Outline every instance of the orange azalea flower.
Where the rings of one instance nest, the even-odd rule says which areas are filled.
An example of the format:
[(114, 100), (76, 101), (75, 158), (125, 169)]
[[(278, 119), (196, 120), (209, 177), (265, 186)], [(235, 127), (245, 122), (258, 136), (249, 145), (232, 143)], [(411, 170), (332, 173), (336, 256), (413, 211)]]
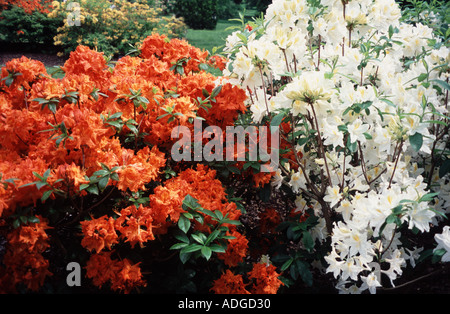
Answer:
[(259, 172), (257, 173), (252, 173), (254, 184), (255, 187), (263, 187), (270, 182), (273, 175), (273, 173), (269, 172)]
[[(5, 274), (0, 273), (0, 291), (5, 290), (8, 292), (15, 292), (16, 285), (20, 284), (24, 284), (26, 288), (32, 291), (38, 291), (40, 287), (44, 284), (45, 279), (53, 274), (48, 270), (49, 266), (49, 261), (44, 258), (41, 253), (35, 252), (29, 252), (25, 250), (21, 250), (14, 248), (12, 248), (6, 252), (2, 262), (7, 266), (4, 270)], [(3, 286), (4, 284), (3, 280), (5, 280), (5, 284), (12, 284), (9, 287)], [(2, 278), (3, 274), (4, 278)]]
[(81, 184), (86, 184), (90, 182), (85, 179), (85, 173), (80, 167), (76, 165), (72, 162), (71, 164), (63, 164), (59, 166), (56, 170), (56, 174), (57, 178), (63, 179), (63, 181), (67, 186), (71, 187), (74, 192), (78, 192)]
[(111, 249), (113, 245), (118, 243), (118, 236), (115, 230), (114, 225), (114, 219), (105, 215), (97, 219), (87, 220), (80, 222), (82, 228), (82, 232), (84, 236), (81, 242), (81, 245), (90, 251), (94, 250), (98, 253), (105, 248)]
[(49, 238), (45, 230), (50, 228), (47, 223), (47, 222), (43, 217), (38, 215), (39, 223), (32, 223), (24, 225), (10, 233), (8, 238), (10, 245), (17, 247), (21, 247), (25, 248), (29, 252), (35, 251), (38, 252), (44, 252), (49, 246), (48, 240)]
[(218, 258), (223, 260), (226, 265), (230, 267), (236, 267), (239, 263), (243, 262), (243, 259), (247, 256), (248, 246), (248, 241), (245, 236), (238, 232), (234, 230), (230, 233), (228, 231), (227, 236), (232, 236), (236, 238), (229, 240), (226, 251), (225, 253), (219, 253)]
[(264, 211), (260, 214), (261, 222), (260, 221), (261, 232), (264, 233), (270, 232), (274, 232), (276, 227), (278, 226), (281, 221), (281, 219), (279, 213), (273, 208), (269, 208)]
[(250, 294), (250, 292), (246, 290), (245, 285), (243, 281), (242, 275), (238, 274), (239, 275), (234, 275), (231, 271), (227, 269), (225, 273), (223, 273), (219, 279), (215, 280), (211, 289), (214, 293), (219, 294)]
[[(47, 75), (46, 69), (43, 63), (40, 61), (30, 59), (24, 56), (10, 60), (2, 67), (1, 74), (2, 79), (5, 78), (11, 74), (17, 73), (18, 75), (14, 77), (14, 79), (9, 87), (9, 90), (12, 90), (22, 86), (26, 89), (29, 90), (34, 82), (41, 77)], [(1, 84), (7, 84), (4, 80)]]
[[(13, 59), (7, 62), (5, 66), (1, 70), (0, 89), (3, 89), (9, 97), (12, 107), (18, 109), (26, 108), (27, 93), (31, 89), (32, 85), (47, 74), (46, 69), (43, 63), (39, 61), (30, 59), (24, 56), (20, 57), (22, 58)], [(13, 75), (13, 80), (11, 81), (7, 80), (6, 77)], [(9, 86), (6, 85), (8, 81)]]
[(121, 261), (112, 259), (111, 256), (112, 252), (102, 252), (100, 253), (91, 255), (91, 256), (87, 263), (86, 268), (87, 271), (86, 276), (92, 279), (94, 285), (101, 287), (106, 283), (110, 282), (112, 290), (119, 290), (125, 293), (130, 293), (132, 289), (142, 286), (146, 286), (146, 282), (142, 279), (142, 275), (139, 267), (139, 263), (132, 265), (128, 258)]
[[(5, 289), (14, 290), (16, 284), (22, 283), (26, 285), (29, 290), (36, 291), (42, 286), (46, 277), (53, 274), (48, 270), (49, 262), (41, 255), (49, 246), (49, 237), (44, 230), (49, 229), (47, 220), (38, 215), (39, 223), (29, 223), (13, 230), (7, 236), (8, 243), (6, 252), (3, 261), (6, 266), (5, 270), (5, 275), (0, 274), (0, 291)], [(7, 288), (2, 286), (3, 278), (1, 277), (6, 277), (5, 282), (12, 282), (12, 286)]]
[[(204, 118), (208, 124), (213, 125), (217, 125), (223, 128), (232, 125), (237, 118), (240, 113), (244, 113), (246, 110), (244, 103), (247, 97), (245, 91), (237, 86), (235, 86), (229, 83), (224, 83), (220, 92), (215, 98), (216, 102), (215, 102), (214, 106), (206, 111), (203, 109), (199, 109), (199, 115)], [(212, 89), (208, 91), (211, 93)]]
[(129, 206), (129, 207), (122, 209), (120, 213), (119, 212), (120, 217), (116, 219), (115, 224), (115, 229), (121, 233), (120, 238), (125, 240), (125, 242), (129, 242), (133, 249), (138, 242), (142, 248), (144, 243), (150, 240), (154, 240), (154, 236), (152, 231), (153, 225), (153, 219), (151, 215), (151, 209), (147, 207), (143, 207), (141, 204), (138, 209), (133, 205)]
[(227, 61), (227, 59), (221, 56), (215, 55), (213, 56), (211, 56), (208, 61), (208, 64), (215, 68), (216, 68), (222, 71), (225, 69)]
[(280, 286), (284, 284), (277, 278), (281, 275), (276, 272), (276, 267), (271, 264), (261, 263), (254, 263), (252, 270), (248, 274), (249, 279), (254, 279), (255, 281), (253, 286), (252, 293), (257, 294), (276, 294)]
[(145, 185), (147, 183), (157, 179), (160, 170), (165, 164), (164, 154), (158, 150), (158, 149), (155, 145), (151, 150), (147, 147), (144, 148), (137, 153), (136, 156), (132, 156), (129, 160), (124, 161), (125, 164), (123, 168), (119, 170), (119, 181), (117, 184), (118, 189), (124, 191), (128, 189), (133, 192), (140, 190), (146, 190)]
[[(198, 69), (199, 64), (208, 62), (207, 52), (193, 47), (183, 40), (171, 40), (155, 34), (144, 40), (141, 57), (125, 57), (120, 59), (112, 70), (106, 63), (103, 54), (80, 45), (64, 65), (65, 76), (61, 79), (50, 78), (42, 63), (25, 58), (11, 60), (1, 69), (0, 92), (0, 171), (3, 180), (15, 178), (15, 184), (0, 185), (0, 213), (1, 221), (13, 214), (17, 207), (39, 206), (38, 211), (45, 211), (47, 206), (39, 201), (48, 187), (38, 189), (32, 182), (38, 181), (34, 173), (41, 175), (50, 169), (48, 182), (63, 190), (65, 184), (73, 189), (74, 194), (79, 191), (80, 185), (88, 182), (84, 175), (89, 177), (104, 164), (110, 169), (118, 166), (119, 181), (110, 180), (109, 184), (115, 184), (119, 191), (142, 191), (160, 179), (161, 170), (166, 164), (165, 154), (171, 146), (170, 134), (174, 125), (193, 126), (188, 120), (197, 116), (196, 97), (203, 97), (203, 88), (210, 92), (215, 86), (215, 77)], [(227, 201), (225, 191), (214, 170), (201, 165), (182, 171), (175, 177), (154, 188), (149, 207), (123, 208), (117, 221), (107, 216), (81, 222), (83, 236), (81, 243), (87, 250), (101, 253), (122, 241), (133, 247), (154, 240), (154, 233), (163, 234), (179, 219), (183, 200), (187, 194), (193, 195), (204, 208), (220, 211), (236, 221), (241, 215), (235, 204)], [(40, 252), (49, 245), (46, 234), (39, 229), (22, 228), (8, 234), (11, 249), (3, 260), (3, 268), (9, 275), (0, 274), (0, 282), (10, 284), (23, 283), (36, 290), (49, 273), (48, 264)], [(141, 279), (139, 266), (125, 261), (112, 261), (110, 255), (89, 261), (89, 274), (99, 285), (109, 282), (114, 288), (128, 293), (133, 287), (146, 285)], [(212, 124), (229, 124), (241, 108), (242, 93), (230, 85), (224, 86), (211, 111), (201, 113)], [(135, 145), (125, 140), (130, 128), (110, 125), (105, 118), (119, 111), (123, 114), (116, 121), (120, 126), (129, 119), (135, 119), (139, 134), (146, 136)], [(245, 237), (241, 236), (230, 247), (230, 260), (245, 251)], [(130, 89), (137, 92), (148, 101), (146, 109), (142, 106), (137, 109), (129, 99)], [(56, 148), (55, 137), (63, 135), (62, 129), (48, 130), (64, 122), (68, 138)], [(54, 113), (34, 99), (41, 98), (55, 102)], [(169, 117), (159, 118), (171, 106), (178, 115), (169, 123)], [(183, 60), (184, 75), (177, 73), (170, 67)], [(74, 99), (63, 98), (68, 92), (74, 92)], [(234, 233), (236, 226), (229, 224), (230, 235)], [(193, 228), (209, 228), (205, 225), (195, 224)], [(20, 259), (27, 259), (27, 264), (18, 264)], [(216, 223), (207, 216), (207, 223)], [(112, 273), (106, 272), (107, 267), (112, 267)], [(214, 58), (216, 64), (224, 60)], [(96, 267), (100, 273), (93, 274)]]
[(84, 74), (89, 76), (91, 80), (100, 86), (104, 85), (110, 77), (110, 72), (106, 70), (108, 67), (103, 53), (92, 50), (86, 46), (81, 45), (76, 48), (76, 50), (70, 53), (70, 57), (65, 63), (62, 69), (67, 75), (76, 74)]
[(116, 290), (123, 291), (123, 293), (128, 294), (135, 288), (143, 286), (144, 287), (146, 286), (146, 282), (142, 279), (142, 275), (140, 270), (139, 263), (132, 265), (129, 259), (125, 259), (118, 262), (116, 266), (118, 270), (117, 274), (111, 280), (111, 289)]
[(92, 254), (86, 264), (86, 277), (92, 279), (94, 285), (100, 287), (100, 288), (112, 278), (114, 277), (117, 270), (115, 266), (115, 262), (111, 258), (112, 252), (101, 251), (103, 252)]

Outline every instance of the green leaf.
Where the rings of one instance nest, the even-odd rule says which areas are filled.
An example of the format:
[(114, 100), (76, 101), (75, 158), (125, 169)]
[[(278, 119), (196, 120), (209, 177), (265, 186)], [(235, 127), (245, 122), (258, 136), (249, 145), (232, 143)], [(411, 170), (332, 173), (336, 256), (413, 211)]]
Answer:
[(178, 221), (178, 225), (179, 229), (183, 231), (185, 233), (187, 233), (189, 229), (191, 224), (190, 220), (185, 217), (186, 216), (180, 215), (180, 217)]
[(434, 250), (433, 252), (432, 259), (432, 263), (435, 263), (441, 261), (442, 256), (446, 253), (446, 250), (444, 249), (437, 249), (439, 250)]
[(270, 124), (272, 126), (279, 126), (281, 123), (286, 114), (283, 112), (281, 113), (280, 113), (273, 117)]
[(304, 230), (302, 239), (304, 246), (305, 244), (305, 248), (310, 252), (313, 250), (314, 246), (314, 241), (310, 233), (311, 232), (305, 231)]
[(211, 94), (211, 98), (214, 98), (219, 94), (222, 89), (222, 85), (220, 85), (216, 87), (212, 90)]
[(441, 178), (445, 176), (446, 174), (450, 172), (450, 159), (446, 159), (442, 164), (440, 168), (439, 169), (439, 177)]
[(421, 82), (427, 79), (428, 77), (428, 73), (422, 73), (417, 77), (419, 78), (417, 78), (419, 82)]
[(433, 79), (433, 80), (430, 81), (433, 82), (434, 82), (441, 86), (441, 87), (445, 89), (450, 90), (450, 84), (445, 81), (437, 79)]
[(418, 133), (414, 133), (416, 134), (410, 136), (409, 139), (410, 143), (412, 147), (416, 152), (419, 151), (423, 143), (423, 138), (422, 134)]
[(88, 186), (89, 188), (89, 184), (81, 184), (79, 188), (80, 192), (81, 191), (87, 188)]
[(100, 190), (104, 190), (106, 187), (109, 181), (109, 176), (105, 176), (103, 177), (99, 180), (98, 185), (100, 189)]
[(196, 234), (192, 234), (191, 236), (194, 240), (200, 244), (204, 245), (204, 241), (203, 241), (202, 237)]
[(182, 249), (188, 245), (188, 243), (177, 243), (173, 245), (170, 248), (170, 250), (175, 250)]
[(188, 244), (190, 243), (189, 239), (186, 234), (180, 231), (181, 230), (176, 230), (174, 233), (174, 237), (178, 240)]
[(306, 285), (310, 287), (313, 283), (313, 279), (312, 274), (307, 263), (304, 262), (299, 260), (296, 260), (296, 263), (298, 271), (303, 281)]
[(28, 222), (31, 223), (39, 223), (40, 221), (40, 219), (38, 217), (34, 216), (29, 216), (28, 218)]
[(437, 195), (439, 195), (439, 192), (435, 193), (428, 193), (424, 195), (420, 198), (418, 202), (429, 202), (434, 200)]
[(47, 190), (49, 191), (45, 191), (42, 196), (41, 198), (41, 202), (42, 200), (43, 202), (48, 199), (53, 192), (53, 190)]
[(204, 245), (201, 249), (201, 251), (202, 255), (207, 259), (205, 260), (209, 260), (211, 256), (212, 252), (212, 251), (209, 247), (205, 246)]
[(86, 188), (86, 192), (87, 191), (92, 194), (98, 195), (99, 193), (98, 187), (95, 185), (90, 185)]
[(203, 246), (198, 244), (193, 244), (189, 245), (185, 247), (181, 250), (181, 253), (190, 253), (195, 252), (201, 250)]
[(212, 244), (212, 245), (208, 247), (214, 252), (221, 253), (225, 253), (226, 249), (226, 248), (218, 244)]
[(357, 148), (357, 143), (356, 141), (352, 143), (350, 139), (350, 137), (349, 135), (347, 142), (347, 147), (351, 153), (352, 153), (356, 152)]
[(181, 251), (180, 252), (179, 256), (182, 263), (185, 264), (189, 259), (191, 255), (191, 253), (185, 253)]
[(291, 258), (289, 259), (281, 266), (280, 270), (283, 271), (284, 271), (289, 268), (294, 260), (295, 259)]

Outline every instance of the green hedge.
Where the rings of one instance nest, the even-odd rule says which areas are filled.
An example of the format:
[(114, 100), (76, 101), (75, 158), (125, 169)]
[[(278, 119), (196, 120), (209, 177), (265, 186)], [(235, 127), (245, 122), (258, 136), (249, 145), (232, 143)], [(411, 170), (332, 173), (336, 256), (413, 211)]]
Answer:
[(217, 0), (178, 0), (174, 5), (174, 10), (177, 16), (183, 17), (185, 22), (190, 28), (195, 29), (214, 29), (216, 26), (218, 17), (217, 16)]

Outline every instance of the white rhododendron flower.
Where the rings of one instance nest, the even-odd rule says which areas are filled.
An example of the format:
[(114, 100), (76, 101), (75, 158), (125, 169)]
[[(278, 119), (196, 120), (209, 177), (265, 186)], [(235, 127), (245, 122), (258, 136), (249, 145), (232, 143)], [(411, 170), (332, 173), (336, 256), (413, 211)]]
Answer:
[(438, 244), (436, 248), (435, 247), (435, 251), (442, 249), (443, 249), (447, 252), (442, 256), (441, 260), (444, 262), (450, 262), (450, 227), (448, 226), (444, 226), (443, 231), (441, 234), (437, 234), (435, 235), (435, 239)]
[[(408, 247), (400, 235), (405, 232), (429, 232), (431, 227), (440, 223), (450, 207), (449, 173), (438, 173), (448, 141), (448, 86), (450, 51), (434, 34), (431, 28), (420, 23), (408, 24), (401, 21), (401, 11), (395, 0), (274, 0), (267, 10), (263, 19), (253, 21), (251, 32), (247, 29), (229, 36), (225, 49), (229, 62), (224, 74), (249, 93), (248, 106), (254, 124), (270, 123), (271, 119), (291, 127), (289, 133), (281, 135), (290, 150), (299, 157), (288, 163), (281, 162), (273, 177), (272, 186), (279, 189), (284, 185), (297, 196), (295, 213), (303, 213), (310, 207), (319, 220), (311, 232), (316, 242), (324, 243), (330, 239), (329, 255), (323, 257), (328, 265), (326, 270), (337, 279), (336, 288), (343, 293), (377, 292), (385, 276), (392, 286), (408, 264), (414, 267), (422, 248)], [(441, 235), (436, 235), (438, 248), (448, 251), (441, 260), (450, 261), (450, 232), (447, 226)]]

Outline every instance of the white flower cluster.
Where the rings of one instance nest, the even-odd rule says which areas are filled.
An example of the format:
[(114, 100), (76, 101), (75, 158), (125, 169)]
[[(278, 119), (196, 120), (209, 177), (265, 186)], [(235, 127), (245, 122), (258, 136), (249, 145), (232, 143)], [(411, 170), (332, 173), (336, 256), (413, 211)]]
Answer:
[[(230, 60), (224, 75), (248, 92), (248, 105), (255, 123), (280, 114), (295, 127), (294, 131), (308, 140), (293, 142), (296, 153), (301, 152), (297, 170), (293, 170), (287, 165), (281, 165), (274, 176), (274, 186), (278, 187), (283, 183), (291, 187), (301, 200), (306, 199), (314, 206), (316, 213), (330, 225), (331, 248), (326, 260), (329, 265), (327, 270), (340, 280), (337, 286), (342, 292), (360, 292), (366, 289), (373, 293), (381, 284), (381, 275), (387, 275), (392, 285), (408, 262), (414, 266), (421, 248), (405, 248), (400, 240), (402, 224), (411, 231), (428, 232), (431, 225), (439, 223), (450, 202), (448, 176), (440, 178), (436, 169), (434, 151), (444, 151), (448, 136), (448, 85), (450, 50), (435, 37), (431, 47), (429, 39), (433, 38), (432, 29), (420, 24), (412, 25), (399, 22), (401, 12), (395, 0), (274, 0), (261, 21), (250, 24), (253, 28), (235, 32), (229, 36), (225, 49)], [(429, 190), (434, 187), (441, 192), (439, 196)]]

